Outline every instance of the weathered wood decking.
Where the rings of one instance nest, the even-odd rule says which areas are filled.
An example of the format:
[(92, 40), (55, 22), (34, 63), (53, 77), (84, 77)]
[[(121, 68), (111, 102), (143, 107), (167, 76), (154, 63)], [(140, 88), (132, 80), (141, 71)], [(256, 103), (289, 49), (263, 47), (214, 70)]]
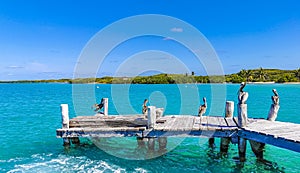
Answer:
[(300, 124), (291, 123), (285, 122), (274, 121), (274, 122), (262, 119), (260, 119), (248, 124), (245, 128), (239, 130), (239, 136), (248, 139), (264, 143), (273, 145), (279, 147), (291, 150), (298, 152), (300, 152)]
[(147, 129), (147, 120), (144, 115), (113, 116), (79, 116), (69, 120), (69, 129), (57, 129), (57, 137), (62, 138), (87, 137), (142, 137), (146, 138), (155, 137), (229, 137), (234, 138), (239, 136), (243, 138), (269, 144), (299, 152), (300, 152), (300, 125), (298, 124), (282, 122), (273, 122), (262, 119), (249, 119), (246, 128), (239, 128), (237, 124), (237, 118), (226, 118), (219, 116), (206, 116), (200, 117), (188, 115), (171, 115), (162, 117), (157, 119), (154, 128)]
[(69, 129), (57, 129), (57, 137), (91, 137), (95, 136), (100, 137), (124, 137), (128, 136), (147, 137), (156, 137), (179, 136), (191, 137), (195, 136), (199, 136), (230, 137), (237, 134), (237, 125), (233, 119), (220, 117), (208, 116), (199, 117), (193, 116), (184, 115), (176, 116), (175, 115), (160, 117), (162, 118), (157, 119), (154, 128), (150, 129), (147, 129), (147, 120), (144, 115), (130, 115), (126, 116), (81, 116), (71, 119), (69, 125)]

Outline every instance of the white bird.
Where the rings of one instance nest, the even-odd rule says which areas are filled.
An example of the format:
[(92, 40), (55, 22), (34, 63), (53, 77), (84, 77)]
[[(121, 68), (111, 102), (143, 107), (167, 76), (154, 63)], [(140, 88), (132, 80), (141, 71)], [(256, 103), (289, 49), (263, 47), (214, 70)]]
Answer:
[(206, 99), (204, 96), (203, 99), (204, 104), (200, 106), (198, 112), (198, 116), (200, 117), (204, 114), (205, 114), (207, 108), (207, 104)]

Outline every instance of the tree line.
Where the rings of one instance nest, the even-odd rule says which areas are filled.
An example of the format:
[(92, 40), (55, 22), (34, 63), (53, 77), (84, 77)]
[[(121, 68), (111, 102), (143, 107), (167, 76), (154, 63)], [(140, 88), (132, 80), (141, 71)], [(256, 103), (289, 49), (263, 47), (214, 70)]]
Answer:
[(160, 74), (149, 76), (123, 77), (112, 77), (108, 76), (100, 78), (91, 78), (69, 79), (62, 79), (40, 80), (30, 80), (8, 81), (3, 81), (0, 83), (92, 83), (115, 84), (124, 84), (128, 83), (135, 84), (161, 84), (200, 83), (229, 83), (252, 82), (274, 82), (278, 83), (293, 82), (300, 82), (300, 68), (296, 70), (288, 70), (270, 69), (266, 69), (261, 68), (257, 69), (248, 69), (250, 70), (243, 69), (237, 73), (225, 75), (205, 76), (195, 76), (194, 71), (190, 74)]

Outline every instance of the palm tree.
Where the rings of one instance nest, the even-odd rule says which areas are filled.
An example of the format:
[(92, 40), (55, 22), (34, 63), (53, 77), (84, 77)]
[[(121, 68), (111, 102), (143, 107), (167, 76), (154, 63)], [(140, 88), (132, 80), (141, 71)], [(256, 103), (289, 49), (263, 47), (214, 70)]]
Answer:
[(299, 68), (295, 71), (295, 75), (300, 81), (300, 68)]
[(252, 80), (252, 71), (250, 70), (246, 70), (245, 73), (246, 78), (247, 82), (251, 80)]
[(244, 69), (242, 69), (238, 74), (240, 77), (245, 78), (246, 78), (246, 70)]
[(261, 66), (258, 72), (258, 76), (261, 81), (264, 81), (266, 78), (266, 74), (263, 68)]

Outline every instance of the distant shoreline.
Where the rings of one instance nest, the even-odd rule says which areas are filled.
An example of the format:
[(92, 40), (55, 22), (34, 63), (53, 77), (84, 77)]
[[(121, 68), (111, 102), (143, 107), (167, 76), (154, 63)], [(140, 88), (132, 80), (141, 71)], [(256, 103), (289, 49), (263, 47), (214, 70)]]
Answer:
[(300, 84), (300, 68), (296, 70), (265, 69), (261, 68), (257, 69), (246, 70), (244, 69), (237, 73), (225, 75), (201, 76), (196, 76), (194, 72), (182, 74), (160, 74), (149, 76), (119, 77), (115, 77), (107, 76), (99, 78), (93, 77), (87, 78), (65, 79), (59, 79), (37, 80), (28, 80), (6, 81), (0, 81), (0, 83), (59, 83), (82, 84), (180, 84), (197, 83), (201, 84), (210, 83), (237, 83), (246, 82), (249, 84), (273, 84), (277, 83), (284, 84)]
[[(0, 84), (66, 84), (70, 85), (74, 84), (75, 85), (79, 84), (92, 85), (100, 84), (103, 85), (128, 85), (126, 84), (135, 85), (162, 85), (162, 84), (156, 83), (158, 84), (147, 84), (129, 83), (75, 83), (57, 82), (0, 82)], [(288, 82), (284, 83), (266, 82), (247, 82), (248, 85), (270, 85), (274, 84), (285, 85), (300, 85), (300, 82)], [(186, 85), (193, 84), (197, 84), (195, 85), (201, 84), (206, 85), (223, 84), (234, 84), (238, 85), (241, 83), (236, 83), (227, 82), (223, 83), (178, 83), (168, 84), (164, 84), (163, 85), (167, 85), (188, 84)]]

